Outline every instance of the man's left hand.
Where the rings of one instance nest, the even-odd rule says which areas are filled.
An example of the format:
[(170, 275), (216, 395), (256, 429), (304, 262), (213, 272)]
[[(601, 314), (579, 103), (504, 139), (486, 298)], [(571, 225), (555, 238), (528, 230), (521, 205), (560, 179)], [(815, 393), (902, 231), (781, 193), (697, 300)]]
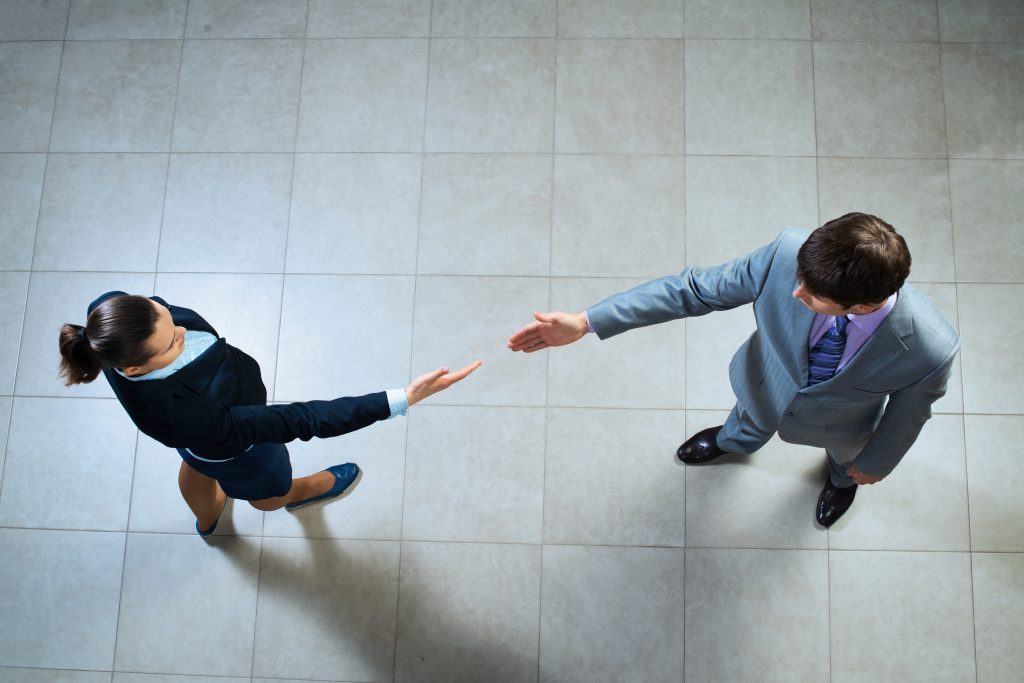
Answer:
[(848, 468), (847, 473), (853, 480), (855, 484), (862, 485), (873, 484), (881, 481), (884, 477), (867, 474), (858, 470), (855, 466), (852, 465)]

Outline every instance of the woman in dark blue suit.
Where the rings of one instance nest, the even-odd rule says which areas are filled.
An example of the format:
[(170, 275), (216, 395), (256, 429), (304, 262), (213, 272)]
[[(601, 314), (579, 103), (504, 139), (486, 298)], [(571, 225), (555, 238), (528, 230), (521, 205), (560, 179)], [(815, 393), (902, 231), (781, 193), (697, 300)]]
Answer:
[(89, 305), (86, 326), (65, 324), (60, 331), (61, 374), (67, 385), (92, 382), (102, 371), (120, 402), (141, 431), (165, 445), (176, 449), (183, 460), (178, 483), (185, 501), (196, 516), (196, 532), (205, 537), (213, 534), (227, 497), (246, 500), (257, 509), (268, 511), (285, 507), (290, 510), (341, 495), (356, 482), (361, 470), (353, 463), (337, 465), (310, 476), (293, 479), (286, 443), (295, 439), (326, 438), (350, 432), (406, 412), (408, 407), (464, 378), (481, 365), (479, 361), (453, 373), (445, 367), (419, 377), (406, 387), (361, 396), (281, 405), (266, 405), (266, 391), (257, 361), (219, 337), (213, 327), (193, 310), (170, 305), (161, 299), (108, 292)]

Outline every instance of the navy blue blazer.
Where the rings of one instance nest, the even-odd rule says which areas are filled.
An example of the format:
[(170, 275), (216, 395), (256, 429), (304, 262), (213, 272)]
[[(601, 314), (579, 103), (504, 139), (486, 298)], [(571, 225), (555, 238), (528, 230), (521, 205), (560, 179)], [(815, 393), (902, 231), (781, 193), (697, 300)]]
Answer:
[[(253, 358), (219, 338), (216, 343), (188, 365), (166, 378), (142, 381), (127, 380), (110, 367), (102, 370), (119, 401), (140, 430), (168, 447), (189, 449), (197, 455), (212, 459), (224, 459), (237, 456), (256, 443), (286, 443), (295, 439), (328, 438), (360, 429), (390, 416), (390, 407), (385, 392), (284, 405), (266, 405), (266, 389), (262, 381), (259, 365)], [(176, 325), (219, 336), (212, 326), (194, 311), (168, 304), (160, 297), (151, 297), (154, 301), (168, 308)], [(114, 291), (102, 295), (88, 306), (89, 314), (104, 300), (126, 293)]]

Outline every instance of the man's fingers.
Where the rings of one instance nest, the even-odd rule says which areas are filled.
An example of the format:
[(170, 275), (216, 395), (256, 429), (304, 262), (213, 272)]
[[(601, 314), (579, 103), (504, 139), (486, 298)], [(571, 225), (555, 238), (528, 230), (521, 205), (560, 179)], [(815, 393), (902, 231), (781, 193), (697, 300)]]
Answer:
[(532, 334), (536, 334), (540, 326), (540, 323), (535, 322), (526, 325), (511, 336), (508, 341), (510, 345), (519, 344), (526, 338)]

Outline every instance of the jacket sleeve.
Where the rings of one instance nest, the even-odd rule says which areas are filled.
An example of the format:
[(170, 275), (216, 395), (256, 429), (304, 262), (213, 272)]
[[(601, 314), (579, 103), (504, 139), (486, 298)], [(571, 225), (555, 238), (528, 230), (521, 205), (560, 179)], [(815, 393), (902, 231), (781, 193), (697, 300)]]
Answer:
[(238, 447), (244, 448), (257, 443), (285, 443), (298, 439), (306, 441), (312, 438), (329, 438), (360, 429), (390, 416), (390, 408), (384, 391), (357, 397), (343, 397), (327, 401), (312, 401), (280, 405), (255, 405), (226, 407), (218, 411), (204, 414), (179, 428), (182, 441), (189, 441), (183, 447), (211, 448)]
[(917, 382), (891, 394), (881, 419), (872, 437), (852, 463), (862, 473), (883, 477), (892, 472), (917, 439), (924, 424), (932, 417), (931, 405), (945, 394), (954, 359), (959, 349), (958, 343), (953, 349), (933, 371)]
[(587, 309), (587, 316), (593, 329), (602, 340), (629, 330), (681, 318), (704, 315), (713, 311), (726, 310), (753, 302), (762, 291), (777, 250), (789, 231), (782, 233), (771, 243), (749, 254), (715, 267), (688, 267), (678, 274), (651, 281), (624, 292), (609, 297)]

